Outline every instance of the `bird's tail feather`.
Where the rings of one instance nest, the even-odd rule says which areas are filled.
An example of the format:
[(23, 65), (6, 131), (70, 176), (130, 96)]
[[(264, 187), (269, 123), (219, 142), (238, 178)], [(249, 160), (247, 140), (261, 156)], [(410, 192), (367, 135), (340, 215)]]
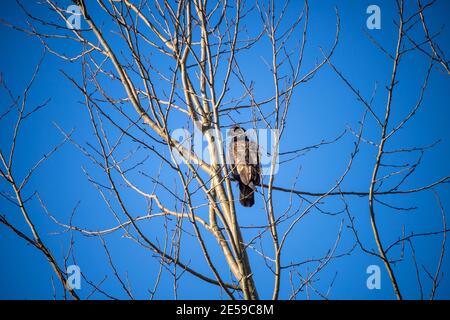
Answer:
[(242, 183), (239, 183), (240, 193), (240, 203), (245, 207), (250, 207), (254, 205), (254, 195), (255, 189), (250, 186), (248, 186)]

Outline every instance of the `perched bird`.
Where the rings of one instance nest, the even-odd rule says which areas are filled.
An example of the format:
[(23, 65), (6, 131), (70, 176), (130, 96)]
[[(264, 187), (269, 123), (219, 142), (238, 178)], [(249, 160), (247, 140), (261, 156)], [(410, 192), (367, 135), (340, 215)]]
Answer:
[(235, 179), (239, 182), (240, 195), (239, 199), (241, 204), (245, 207), (250, 207), (254, 205), (254, 194), (256, 190), (256, 185), (260, 184), (260, 164), (259, 151), (256, 142), (249, 140), (244, 129), (238, 126), (234, 126), (229, 132), (228, 134), (230, 138), (229, 151), (229, 158), (231, 162), (231, 171), (234, 179)]

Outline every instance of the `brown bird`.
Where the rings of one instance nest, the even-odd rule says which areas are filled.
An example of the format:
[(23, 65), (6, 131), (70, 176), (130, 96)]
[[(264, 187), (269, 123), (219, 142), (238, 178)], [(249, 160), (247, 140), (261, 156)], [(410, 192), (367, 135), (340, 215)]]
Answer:
[(258, 148), (257, 144), (254, 142), (249, 140), (244, 129), (238, 126), (234, 126), (228, 134), (230, 138), (229, 151), (229, 158), (231, 161), (231, 171), (234, 179), (235, 179), (239, 182), (240, 195), (239, 199), (241, 204), (245, 207), (250, 207), (254, 205), (254, 194), (256, 190), (256, 185), (260, 185), (260, 162)]

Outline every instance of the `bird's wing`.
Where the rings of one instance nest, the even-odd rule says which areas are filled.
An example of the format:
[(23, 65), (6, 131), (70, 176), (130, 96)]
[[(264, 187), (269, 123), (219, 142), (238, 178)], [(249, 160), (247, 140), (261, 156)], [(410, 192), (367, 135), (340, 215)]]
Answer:
[(238, 164), (236, 167), (237, 171), (239, 175), (240, 181), (244, 184), (248, 186), (252, 181), (253, 174), (252, 173), (252, 168), (250, 165), (246, 164)]
[(233, 175), (241, 181), (244, 185), (249, 185), (252, 180), (252, 172), (251, 167), (249, 164), (249, 148), (248, 139), (234, 138), (232, 142), (231, 149), (233, 163), (231, 166)]
[(252, 165), (259, 166), (259, 158), (260, 160), (259, 150), (258, 146), (256, 142), (250, 140), (249, 142), (248, 140), (248, 163)]
[(260, 152), (259, 147), (256, 142), (252, 141), (249, 141), (249, 163), (251, 166), (251, 176), (252, 182), (256, 185), (260, 184)]
[(229, 154), (230, 166), (233, 177), (238, 180), (240, 179), (239, 174), (237, 167), (238, 164), (243, 162), (242, 161), (240, 155), (242, 153), (240, 149), (241, 149), (238, 139), (234, 138), (233, 138), (229, 146)]

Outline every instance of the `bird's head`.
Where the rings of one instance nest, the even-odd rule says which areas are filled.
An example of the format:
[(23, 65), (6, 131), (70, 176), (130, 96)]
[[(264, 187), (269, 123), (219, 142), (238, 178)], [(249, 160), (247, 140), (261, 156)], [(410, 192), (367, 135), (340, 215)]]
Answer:
[(230, 137), (244, 136), (245, 134), (245, 129), (242, 128), (238, 126), (234, 126), (229, 130), (228, 135)]

